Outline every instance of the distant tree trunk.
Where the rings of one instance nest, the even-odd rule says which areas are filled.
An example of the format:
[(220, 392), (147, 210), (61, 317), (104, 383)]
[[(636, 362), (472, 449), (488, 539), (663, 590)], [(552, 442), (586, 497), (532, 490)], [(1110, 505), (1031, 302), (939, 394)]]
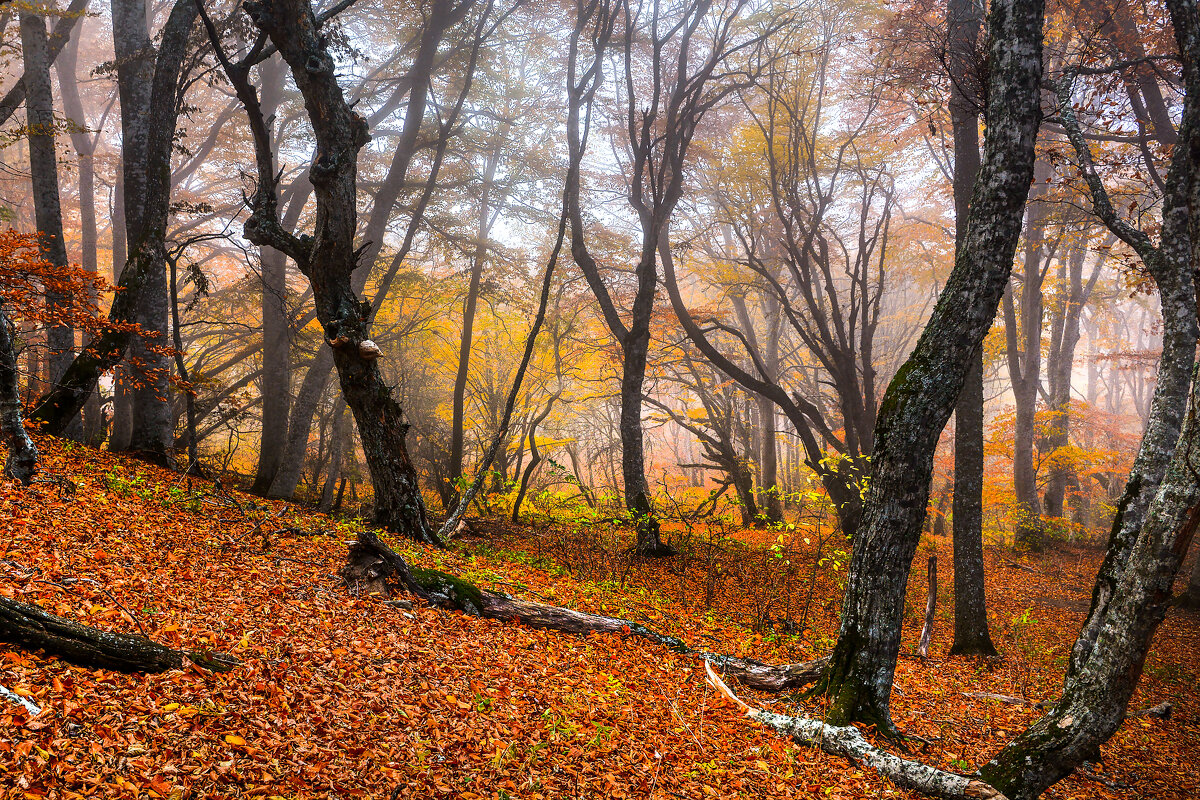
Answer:
[(23, 484), (29, 484), (36, 473), (39, 453), (24, 427), (18, 367), (13, 334), (15, 328), (5, 313), (0, 309), (0, 432), (9, 448), (4, 468), (4, 475)]
[[(63, 233), (55, 139), (54, 101), (51, 83), (45, 18), (29, 10), (20, 13), (20, 29), (25, 71), (23, 80), (26, 88), (27, 132), (33, 193), (35, 222), (40, 236), (39, 242), (41, 255), (55, 270), (67, 270), (68, 261)], [(66, 371), (74, 357), (74, 331), (70, 324), (57, 322), (50, 325), (47, 334), (48, 353), (47, 357), (48, 377), (51, 386), (56, 385)], [(71, 298), (61, 292), (48, 287), (46, 291), (46, 302), (49, 313), (66, 313), (70, 306)]]
[(294, 494), (304, 468), (313, 418), (319, 401), (325, 391), (332, 373), (333, 361), (332, 353), (327, 347), (321, 347), (311, 362), (300, 385), (288, 422), (288, 436), (284, 452), (268, 493), (268, 497), (291, 498)]
[(173, 418), (170, 402), (170, 358), (156, 350), (167, 346), (169, 306), (165, 254), (165, 235), (170, 202), (147, 204), (147, 193), (152, 173), (167, 169), (169, 182), (169, 157), (166, 165), (151, 164), (149, 148), (154, 61), (145, 0), (113, 0), (112, 21), (122, 119), (122, 158), (126, 229), (132, 258), (144, 259), (142, 284), (139, 291), (136, 320), (150, 338), (134, 337), (129, 348), (131, 431), (127, 449), (164, 466), (171, 463), (169, 451), (174, 439)]
[[(982, 537), (982, 499), (984, 467), (984, 418), (983, 355), (981, 349), (971, 361), (955, 411), (955, 435), (953, 500), (954, 640), (950, 654), (996, 655), (988, 627)], [(947, 10), (951, 81), (950, 107), (954, 144), (953, 192), (956, 218), (956, 247), (965, 243), (972, 191), (980, 169), (979, 135), (980, 74), (974, 60), (983, 20), (983, 8), (974, 0), (949, 0)]]
[(884, 732), (894, 733), (888, 705), (900, 639), (905, 590), (928, 501), (934, 453), (939, 435), (955, 406), (970, 367), (993, 320), (1011, 269), (1021, 231), (1022, 213), (1033, 174), (1034, 144), (1041, 117), (1040, 100), (1043, 5), (1039, 0), (993, 0), (989, 18), (990, 49), (987, 127), (982, 164), (971, 200), (966, 237), (956, 253), (955, 266), (914, 351), (891, 382), (882, 402), (875, 430), (872, 470), (861, 526), (855, 539), (838, 638), (829, 666), (815, 690), (830, 697), (826, 720), (835, 726), (857, 721), (876, 723)]
[(1008, 364), (1015, 406), (1013, 473), (1018, 516), (1015, 526), (1015, 545), (1021, 549), (1041, 550), (1044, 535), (1034, 462), (1035, 418), (1041, 374), (1041, 349), (1043, 305), (1042, 286), (1049, 255), (1046, 241), (1046, 223), (1049, 213), (1048, 203), (1036, 198), (1044, 194), (1051, 167), (1047, 161), (1039, 160), (1035, 166), (1034, 186), (1027, 212), (1019, 320), (1014, 307), (1014, 289), (1010, 283), (1003, 302)]
[(465, 426), (465, 397), (470, 368), (470, 359), (476, 311), (483, 271), (489, 251), (488, 239), (495, 217), (492, 210), (492, 194), (495, 177), (509, 128), (508, 124), (501, 124), (489, 150), (483, 176), (476, 223), (476, 238), (467, 293), (463, 303), (463, 314), (458, 363), (452, 397), (451, 443), (450, 462), (447, 475), (449, 484), (443, 491), (443, 500), (447, 508), (451, 507), (458, 496), (458, 481), (462, 478)]
[(332, 510), (334, 503), (334, 491), (342, 472), (342, 467), (347, 451), (353, 452), (352, 434), (348, 426), (348, 417), (345, 412), (346, 408), (344, 401), (338, 401), (333, 426), (330, 463), (326, 475), (317, 509), (326, 512)]
[[(1082, 277), (1083, 266), (1087, 253), (1086, 247), (1081, 245), (1073, 250), (1069, 257), (1060, 262), (1059, 282), (1065, 295), (1062, 302), (1057, 303), (1051, 327), (1051, 340), (1047, 355), (1048, 407), (1053, 416), (1043, 446), (1051, 454), (1069, 444), (1071, 387), (1076, 347), (1079, 341), (1082, 310), (1090, 297), (1105, 259), (1102, 254), (1086, 284)], [(1049, 517), (1060, 518), (1064, 516), (1066, 489), (1073, 476), (1071, 468), (1060, 458), (1051, 457), (1045, 492), (1045, 512)]]
[[(289, 414), (291, 402), (290, 335), (287, 305), (287, 259), (285, 254), (268, 246), (260, 247), (262, 332), (262, 428), (258, 463), (251, 491), (262, 496), (268, 493), (277, 474), (287, 445)], [(259, 72), (264, 114), (273, 115), (280, 104), (286, 66), (277, 55), (260, 64)]]
[(520, 509), (528, 490), (534, 472), (542, 460), (542, 456), (537, 446), (536, 439), (537, 427), (542, 424), (549, 415), (555, 402), (559, 397), (561, 393), (554, 393), (547, 401), (543, 409), (532, 421), (529, 427), (528, 437), (530, 456), (530, 461), (522, 473), (519, 488), (514, 502), (511, 520), (514, 525), (518, 523)]
[[(72, 33), (55, 62), (64, 112), (73, 123), (70, 138), (77, 157), (78, 195), (80, 222), (80, 266), (93, 275), (98, 272), (98, 238), (95, 191), (95, 170), (94, 155), (98, 134), (88, 131), (88, 121), (79, 92), (77, 70), (79, 45), (85, 25), (82, 21), (73, 28)], [(97, 448), (104, 440), (104, 429), (100, 393), (97, 388), (90, 394), (83, 411), (83, 441)], [(94, 304), (98, 298), (93, 289), (88, 300)], [(113, 253), (116, 258), (116, 247), (114, 242)]]

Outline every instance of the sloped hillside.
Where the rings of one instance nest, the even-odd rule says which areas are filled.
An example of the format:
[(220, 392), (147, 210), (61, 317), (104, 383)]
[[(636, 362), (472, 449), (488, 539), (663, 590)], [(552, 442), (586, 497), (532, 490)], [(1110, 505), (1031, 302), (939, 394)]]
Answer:
[[(0, 644), (0, 684), (44, 709), (32, 719), (18, 704), (0, 700), (0, 795), (7, 797), (530, 798), (907, 797), (872, 772), (782, 739), (748, 721), (705, 683), (700, 662), (634, 636), (572, 636), (350, 593), (338, 575), (355, 524), (235, 493), (116, 456), (42, 440), (46, 478), (29, 489), (0, 485), (0, 593), (97, 627), (147, 635), (160, 643), (229, 654), (242, 663), (225, 674), (194, 667), (148, 675), (90, 670)], [(1060, 552), (1027, 562), (988, 553), (994, 633), (1004, 658), (991, 662), (948, 658), (951, 588), (945, 576), (930, 659), (901, 658), (894, 701), (897, 724), (913, 736), (912, 756), (949, 769), (969, 772), (1038, 714), (1037, 709), (985, 697), (988, 693), (1045, 702), (1054, 698), (1068, 646), (1085, 608), (1097, 553)], [(779, 661), (812, 658), (835, 629), (838, 581), (829, 563), (804, 568), (788, 590), (810, 600), (807, 633), (758, 624), (749, 567), (712, 585), (710, 563), (634, 563), (619, 580), (602, 579), (596, 564), (568, 563), (562, 532), (504, 527), (483, 521), (447, 554), (395, 545), (418, 564), (445, 568), (500, 591), (640, 621), (709, 650)], [(1197, 616), (1175, 611), (1161, 631), (1134, 708), (1171, 701), (1172, 717), (1132, 719), (1104, 750), (1105, 764), (1052, 789), (1053, 798), (1200, 797), (1200, 780), (1191, 766), (1200, 752)], [(924, 576), (913, 576), (906, 650), (914, 649), (925, 596)], [(745, 533), (744, 560), (762, 553), (761, 533)], [(755, 701), (785, 711), (799, 700), (761, 696)], [(948, 541), (927, 547), (950, 572)]]

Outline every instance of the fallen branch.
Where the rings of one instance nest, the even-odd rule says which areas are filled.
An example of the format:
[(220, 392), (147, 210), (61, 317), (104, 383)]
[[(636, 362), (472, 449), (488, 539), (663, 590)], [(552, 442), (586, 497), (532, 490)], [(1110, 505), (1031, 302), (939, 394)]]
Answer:
[(1173, 705), (1169, 701), (1165, 701), (1157, 705), (1139, 710), (1128, 715), (1127, 718), (1131, 718), (1152, 717), (1162, 719), (1170, 718), (1173, 710)]
[(41, 708), (31, 701), (21, 696), (5, 687), (0, 684), (0, 697), (9, 701), (14, 704), (20, 705), (28, 712), (31, 717), (34, 717), (41, 713)]
[(1012, 696), (982, 692), (962, 692), (963, 696), (976, 699), (991, 700), (1013, 705), (1021, 705), (1033, 708), (1037, 710), (1043, 710), (1048, 707), (1048, 703), (1031, 701), (1026, 699)]
[(186, 656), (195, 663), (213, 671), (227, 671), (238, 663), (230, 657), (212, 653), (180, 651), (156, 643), (143, 637), (100, 630), (54, 615), (38, 606), (0, 596), (0, 640), (29, 650), (38, 649), (84, 667), (111, 669), (124, 672), (159, 672), (182, 667)]
[(936, 556), (930, 556), (928, 560), (928, 590), (926, 612), (923, 626), (919, 641), (918, 654), (921, 659), (927, 658), (929, 645), (931, 641), (937, 598), (937, 585)]
[(990, 785), (974, 778), (942, 770), (896, 756), (873, 745), (864, 738), (859, 730), (852, 726), (841, 727), (828, 725), (819, 720), (775, 714), (748, 705), (734, 694), (706, 662), (707, 679), (710, 685), (745, 711), (746, 716), (770, 727), (800, 744), (819, 747), (828, 754), (846, 758), (862, 766), (873, 769), (900, 787), (917, 791), (935, 797), (959, 800), (1007, 800), (1003, 794)]
[[(347, 564), (341, 574), (349, 586), (361, 585), (367, 593), (389, 599), (397, 587), (437, 607), (455, 609), (472, 615), (507, 621), (515, 620), (531, 627), (575, 634), (606, 633), (639, 636), (683, 654), (693, 655), (719, 666), (725, 674), (754, 689), (776, 693), (802, 688), (818, 679), (827, 662), (827, 657), (795, 664), (775, 665), (693, 649), (679, 638), (658, 633), (635, 621), (585, 613), (562, 607), (520, 599), (506, 594), (484, 590), (465, 580), (442, 572), (412, 566), (371, 531), (363, 531), (351, 546)], [(398, 579), (399, 585), (388, 582), (389, 576)]]
[(1007, 559), (1002, 559), (1003, 563), (1007, 566), (1011, 568), (1027, 571), (1036, 574), (1045, 575), (1045, 572), (1029, 566)]

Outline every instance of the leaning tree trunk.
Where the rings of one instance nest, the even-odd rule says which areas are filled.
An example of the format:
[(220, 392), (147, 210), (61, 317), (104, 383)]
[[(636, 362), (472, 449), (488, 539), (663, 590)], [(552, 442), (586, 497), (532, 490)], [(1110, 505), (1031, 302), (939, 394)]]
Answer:
[[(955, 411), (954, 477), (952, 522), (954, 585), (954, 639), (950, 654), (997, 654), (988, 629), (982, 538), (982, 498), (984, 466), (984, 420), (983, 355), (981, 350), (972, 360)], [(953, 191), (956, 217), (956, 246), (964, 242), (972, 192), (980, 167), (978, 125), (979, 77), (974, 60), (982, 23), (982, 8), (970, 0), (949, 0), (947, 7), (947, 30), (950, 47), (951, 92), (949, 105), (953, 129), (954, 161)]]
[(1110, 738), (1125, 719), (1127, 707), (1140, 678), (1152, 637), (1172, 604), (1171, 588), (1179, 567), (1200, 523), (1200, 482), (1197, 478), (1200, 461), (1195, 452), (1200, 443), (1200, 422), (1195, 413), (1200, 404), (1200, 381), (1192, 385), (1192, 408), (1171, 463), (1134, 542), (1103, 619), (1085, 656), (1066, 680), (1064, 695), (1049, 713), (1024, 732), (981, 770), (982, 778), (1014, 800), (1031, 800), (1093, 756), (1099, 746)]
[(908, 573), (919, 541), (938, 437), (957, 401), (967, 373), (992, 322), (1009, 274), (1021, 231), (1022, 213), (1033, 172), (1034, 143), (1039, 125), (1043, 7), (1041, 0), (998, 0), (991, 5), (988, 124), (982, 165), (974, 188), (965, 240), (957, 250), (954, 268), (914, 352), (890, 384), (882, 402), (876, 428), (871, 480), (864, 506), (863, 523), (855, 539), (838, 640), (828, 669), (815, 690), (831, 697), (827, 721), (838, 726), (855, 720), (875, 723), (892, 733), (889, 700), (899, 644)]
[[(1061, 117), (1091, 195), (1094, 212), (1113, 233), (1136, 252), (1156, 282), (1162, 311), (1163, 337), (1156, 383), (1146, 427), (1113, 521), (1105, 557), (1097, 576), (1088, 617), (1072, 650), (1068, 676), (1081, 669), (1099, 632), (1131, 553), (1179, 440), (1195, 358), (1197, 335), (1196, 300), (1192, 227), (1197, 224), (1189, 208), (1200, 204), (1191, 198), (1194, 165), (1200, 162), (1200, 154), (1187, 147), (1200, 149), (1200, 135), (1194, 133), (1200, 122), (1200, 110), (1192, 101), (1196, 94), (1187, 94), (1180, 134), (1181, 143), (1173, 149), (1162, 206), (1160, 244), (1155, 246), (1148, 235), (1120, 218), (1094, 166), (1088, 142), (1083, 137), (1071, 103), (1072, 75), (1068, 73), (1058, 84)], [(1185, 65), (1193, 58), (1184, 51)]]

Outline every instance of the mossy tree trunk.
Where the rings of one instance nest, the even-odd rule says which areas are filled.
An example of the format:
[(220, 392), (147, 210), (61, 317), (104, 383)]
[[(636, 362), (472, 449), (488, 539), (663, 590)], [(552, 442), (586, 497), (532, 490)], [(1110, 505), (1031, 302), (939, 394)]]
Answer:
[[(1164, 316), (1164, 347), (1152, 411), (1097, 581), (1091, 611), (1073, 650), (1060, 702), (982, 768), (981, 777), (1014, 800), (1032, 800), (1096, 753), (1125, 720), (1129, 701), (1139, 682), (1153, 635), (1172, 604), (1172, 586), (1200, 522), (1200, 378), (1194, 367), (1197, 327), (1193, 279), (1200, 264), (1200, 214), (1188, 210), (1200, 208), (1200, 52), (1200, 10), (1192, 0), (1168, 0), (1183, 65), (1185, 101), (1181, 125), (1168, 176), (1160, 249), (1149, 247), (1149, 239), (1118, 218), (1095, 171), (1071, 110), (1069, 80), (1059, 85), (1067, 129), (1089, 185), (1096, 210), (1113, 232), (1141, 251), (1159, 286)], [(1190, 385), (1190, 408), (1180, 430), (1177, 415), (1188, 398)], [(1185, 367), (1191, 382), (1180, 389), (1177, 372)], [(1150, 484), (1154, 487), (1149, 503), (1142, 500)], [(1167, 456), (1166, 470), (1154, 469)]]
[(992, 322), (1009, 275), (1021, 231), (1023, 211), (1033, 173), (1034, 142), (1041, 118), (1040, 98), (1043, 4), (1021, 0), (1000, 0), (991, 6), (987, 129), (981, 168), (974, 187), (964, 242), (957, 250), (954, 268), (914, 352), (892, 380), (882, 402), (876, 427), (872, 473), (860, 528), (855, 540), (838, 639), (827, 671), (814, 690), (831, 698), (827, 721), (836, 726), (863, 720), (892, 733), (889, 701), (898, 650), (907, 580), (928, 502), (933, 455), (939, 435), (954, 408), (969, 369)]

